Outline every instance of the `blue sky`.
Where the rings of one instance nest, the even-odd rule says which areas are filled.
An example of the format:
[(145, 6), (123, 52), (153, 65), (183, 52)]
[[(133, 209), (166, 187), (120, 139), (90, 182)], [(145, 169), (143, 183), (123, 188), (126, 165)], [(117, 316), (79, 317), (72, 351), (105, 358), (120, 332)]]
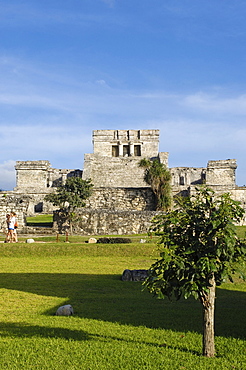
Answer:
[(183, 166), (206, 167), (208, 160), (237, 158), (237, 185), (246, 184), (246, 33), (246, 0), (209, 0), (205, 1), (189, 0), (38, 0), (0, 0), (0, 140), (1, 146), (0, 169), (0, 189), (12, 190), (15, 185), (15, 173), (14, 166), (16, 160), (49, 160), (53, 168), (83, 168), (84, 153), (92, 153), (92, 129), (160, 129), (160, 151), (169, 151), (169, 167)]

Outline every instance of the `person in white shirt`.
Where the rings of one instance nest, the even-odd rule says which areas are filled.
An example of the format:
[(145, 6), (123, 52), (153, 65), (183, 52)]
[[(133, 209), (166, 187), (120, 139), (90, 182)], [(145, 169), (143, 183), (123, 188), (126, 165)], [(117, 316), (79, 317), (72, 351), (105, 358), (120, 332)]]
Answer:
[(7, 217), (8, 230), (6, 242), (14, 242), (15, 240), (14, 233), (15, 229), (16, 217), (15, 218), (16, 214), (13, 212), (11, 212), (9, 216), (8, 214)]

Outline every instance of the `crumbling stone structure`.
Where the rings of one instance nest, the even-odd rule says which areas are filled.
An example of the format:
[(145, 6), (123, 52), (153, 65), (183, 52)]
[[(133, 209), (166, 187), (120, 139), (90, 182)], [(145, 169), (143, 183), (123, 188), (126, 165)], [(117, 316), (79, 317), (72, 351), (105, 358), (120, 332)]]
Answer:
[[(124, 210), (96, 209), (82, 208), (77, 210), (78, 221), (72, 224), (72, 230), (73, 234), (84, 235), (116, 235), (139, 234), (148, 232), (153, 217), (158, 213), (155, 211), (146, 211)], [(66, 231), (70, 233), (71, 229), (64, 215), (58, 211), (54, 211), (54, 223), (58, 231), (65, 233)]]
[(147, 186), (143, 178), (143, 169), (138, 165), (141, 158), (160, 158), (161, 162), (168, 166), (168, 153), (158, 153), (159, 141), (159, 130), (95, 130), (93, 133), (93, 144), (94, 152), (91, 154), (85, 154), (84, 161), (84, 168), (82, 178), (87, 179), (91, 178), (95, 187), (114, 188), (146, 188)]
[(29, 195), (29, 203), (27, 213), (30, 216), (40, 212), (47, 213), (52, 213), (54, 208), (49, 202), (45, 202), (44, 198), (48, 193), (53, 192), (56, 187), (60, 184), (64, 184), (67, 178), (72, 177), (82, 177), (82, 170), (62, 169), (56, 169), (52, 168), (50, 162), (47, 160), (40, 160), (38, 161), (17, 161), (15, 166), (16, 172), (16, 186), (14, 189), (14, 193), (20, 197), (25, 195)]
[[(69, 176), (77, 176), (86, 179), (91, 178), (94, 185), (93, 195), (87, 200), (85, 209), (79, 211), (81, 219), (73, 231), (83, 234), (125, 234), (138, 233), (147, 231), (150, 224), (150, 220), (155, 213), (155, 197), (150, 187), (144, 181), (144, 169), (139, 167), (139, 161), (143, 158), (153, 159), (157, 158), (168, 167), (168, 152), (159, 152), (159, 130), (94, 130), (93, 135), (93, 153), (84, 155), (84, 170), (52, 169), (50, 162), (46, 160), (34, 161), (16, 161), (16, 186), (13, 192), (7, 192), (6, 197), (16, 197), (16, 206), (10, 200), (6, 208), (0, 201), (0, 219), (5, 222), (5, 214), (12, 209), (18, 210), (18, 217), (24, 225), (25, 216), (34, 214), (38, 212), (49, 213), (55, 210), (52, 204), (44, 201), (45, 195), (54, 191), (57, 186), (64, 183)], [(225, 160), (210, 160), (206, 167), (197, 168), (191, 167), (181, 167), (169, 168), (172, 176), (172, 189), (173, 195), (186, 195), (193, 194), (197, 185), (205, 183), (217, 193), (230, 192), (234, 199), (239, 201), (246, 210), (246, 188), (236, 186), (235, 179), (235, 174), (237, 166), (235, 158)], [(59, 212), (55, 212), (55, 226), (65, 230), (64, 220), (60, 219)], [(19, 210), (17, 203), (22, 201), (23, 205)]]
[(17, 161), (15, 166), (16, 172), (16, 186), (14, 189), (15, 192), (22, 193), (25, 191), (28, 193), (41, 193), (46, 192), (47, 194), (49, 188), (56, 187), (60, 184), (64, 184), (68, 177), (82, 177), (82, 170), (61, 169), (57, 169), (51, 168), (50, 162), (46, 160), (40, 160), (38, 161)]

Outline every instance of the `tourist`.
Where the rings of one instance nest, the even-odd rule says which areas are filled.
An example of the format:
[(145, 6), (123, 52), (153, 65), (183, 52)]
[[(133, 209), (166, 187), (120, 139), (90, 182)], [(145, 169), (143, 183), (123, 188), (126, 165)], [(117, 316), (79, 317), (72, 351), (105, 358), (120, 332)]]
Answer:
[(17, 213), (13, 212), (13, 216), (15, 217), (15, 221), (13, 235), (13, 242), (18, 242), (17, 233), (17, 229), (18, 225), (17, 221), (16, 214)]
[(5, 242), (7, 242), (5, 243), (9, 242), (9, 226), (10, 218), (10, 214), (6, 214), (6, 219), (7, 229)]
[[(6, 219), (8, 226), (8, 231), (7, 235), (6, 242), (14, 242), (15, 240), (14, 232), (15, 228), (16, 220), (16, 214), (13, 212), (11, 212), (9, 216), (8, 214), (6, 217)], [(17, 239), (17, 235), (16, 233), (16, 237)]]

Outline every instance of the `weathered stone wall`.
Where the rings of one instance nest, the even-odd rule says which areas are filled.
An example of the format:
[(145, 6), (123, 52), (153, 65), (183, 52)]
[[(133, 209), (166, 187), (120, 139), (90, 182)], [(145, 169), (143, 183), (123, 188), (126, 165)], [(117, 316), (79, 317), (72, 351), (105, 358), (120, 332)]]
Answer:
[[(158, 156), (159, 136), (159, 130), (153, 129), (155, 130), (93, 130), (93, 152), (98, 155), (103, 156), (111, 157), (115, 155), (121, 157), (127, 154), (130, 156), (136, 155), (146, 157)], [(116, 147), (114, 151), (112, 146)], [(138, 146), (138, 148), (134, 148), (134, 146)]]
[(139, 210), (137, 211), (145, 210), (155, 210), (155, 197), (151, 188), (94, 188), (92, 196), (86, 201), (86, 208), (97, 209), (124, 210)]
[(18, 194), (14, 194), (10, 192), (2, 192), (4, 193), (0, 193), (0, 226), (1, 232), (5, 232), (7, 228), (6, 219), (6, 215), (12, 211), (16, 213), (17, 216), (18, 226), (20, 229), (24, 227), (25, 223), (25, 217), (29, 203), (29, 197), (27, 196), (19, 196)]
[(168, 153), (158, 153), (159, 139), (159, 130), (95, 130), (93, 133), (93, 154), (85, 154), (84, 159), (84, 167), (82, 179), (92, 179), (92, 183), (97, 187), (131, 187), (129, 188), (147, 187), (144, 178), (144, 169), (139, 167), (140, 160), (144, 158), (157, 158), (168, 167)]
[(172, 176), (171, 185), (174, 187), (180, 187), (180, 190), (184, 190), (184, 187), (188, 187), (191, 185), (197, 184), (201, 184), (205, 182), (206, 176), (206, 168), (183, 167), (175, 167), (170, 169), (171, 174)]
[[(74, 225), (72, 230), (74, 234), (89, 235), (122, 235), (139, 234), (148, 232), (152, 218), (159, 212), (151, 211), (121, 211), (99, 210), (95, 210), (83, 208), (76, 211), (79, 220)], [(54, 214), (54, 227), (59, 233), (63, 233), (70, 230), (70, 229), (65, 218), (64, 219), (58, 210)]]
[(84, 160), (84, 169), (82, 178), (87, 179), (91, 178), (93, 183), (95, 187), (132, 187), (146, 187), (146, 184), (143, 179), (144, 169), (139, 167), (139, 157), (128, 157), (124, 158), (112, 157), (110, 158), (106, 157), (102, 157), (95, 154), (86, 154)]
[(209, 161), (207, 166), (206, 175), (206, 184), (209, 185), (216, 185), (231, 186), (235, 186), (235, 171), (237, 167), (236, 160), (234, 159), (229, 159), (227, 160)]
[(115, 187), (125, 187), (136, 188), (149, 187), (144, 180), (144, 169), (139, 167), (139, 162), (144, 157), (103, 157), (99, 155), (95, 154), (85, 154), (84, 159), (84, 168), (82, 178), (85, 179), (91, 179), (95, 187)]
[(171, 183), (173, 187), (179, 187), (179, 190), (182, 191), (189, 186), (201, 184), (205, 183), (209, 186), (223, 186), (224, 188), (229, 187), (236, 187), (235, 178), (235, 171), (237, 167), (236, 160), (234, 159), (230, 159), (226, 160), (208, 161), (207, 168), (181, 167), (169, 168), (172, 175), (172, 181)]
[[(150, 187), (142, 188), (99, 188), (93, 187), (93, 192), (90, 198), (86, 199), (86, 207), (91, 209), (130, 210), (155, 210), (155, 197), (151, 188)], [(46, 214), (51, 213), (59, 208), (53, 206), (52, 203), (45, 201), (44, 199), (47, 194), (46, 192), (44, 193), (29, 193), (28, 196), (29, 202), (27, 208), (27, 216), (32, 216), (38, 213), (42, 213)], [(18, 193), (18, 197), (26, 196), (22, 193)], [(49, 192), (55, 191), (52, 187)]]
[(230, 191), (231, 194), (233, 199), (240, 202), (240, 203), (243, 209), (244, 207), (245, 212), (244, 216), (240, 224), (241, 225), (246, 225), (246, 187), (239, 187)]
[[(53, 204), (44, 200), (44, 199), (47, 194), (42, 192), (40, 193), (29, 193), (29, 202), (26, 214), (26, 216), (33, 216), (38, 213), (49, 214), (53, 213), (54, 210), (58, 208), (51, 205)], [(20, 196), (23, 194), (19, 193)], [(53, 189), (49, 189), (52, 190), (53, 192)]]
[(40, 191), (43, 189), (47, 188), (47, 178), (48, 172), (50, 168), (50, 162), (45, 160), (38, 161), (17, 161), (15, 166), (16, 172), (16, 186), (15, 190), (17, 191), (20, 189), (28, 188), (30, 192), (32, 187), (35, 191)]
[(82, 177), (82, 170), (61, 169), (57, 169), (51, 168), (50, 162), (46, 160), (39, 160), (37, 161), (17, 161), (15, 166), (16, 172), (16, 186), (14, 190), (15, 192), (19, 192), (38, 193), (49, 192), (49, 188), (56, 187), (60, 184), (64, 184), (68, 177)]
[[(80, 220), (75, 225), (72, 233), (86, 235), (105, 235), (109, 234), (116, 235), (145, 233), (148, 232), (152, 219), (156, 214), (160, 214), (160, 212), (152, 211), (137, 211), (130, 208), (122, 209), (127, 205), (127, 201), (121, 205), (117, 206), (117, 198), (120, 194), (121, 190), (128, 190), (126, 189), (119, 189), (120, 193), (114, 192), (111, 194), (115, 196), (115, 204), (113, 200), (111, 209), (94, 209), (86, 208), (78, 210), (77, 214)], [(246, 188), (238, 188), (222, 186), (211, 187), (218, 195), (226, 192), (230, 193), (233, 199), (239, 201), (246, 212)], [(57, 210), (54, 215), (55, 221), (54, 226), (60, 233), (64, 233), (66, 230), (71, 231), (66, 221)], [(107, 189), (101, 189), (102, 193), (97, 192), (98, 199), (94, 206), (98, 206), (102, 205), (106, 208), (105, 202), (109, 202), (103, 198), (107, 193)], [(189, 194), (194, 195), (196, 191), (196, 186), (191, 186), (189, 190)], [(240, 223), (240, 225), (246, 225), (246, 214)], [(113, 210), (114, 207), (122, 207), (120, 210), (118, 209)], [(111, 203), (111, 199), (108, 204), (109, 206)], [(103, 200), (99, 200), (101, 196)]]

